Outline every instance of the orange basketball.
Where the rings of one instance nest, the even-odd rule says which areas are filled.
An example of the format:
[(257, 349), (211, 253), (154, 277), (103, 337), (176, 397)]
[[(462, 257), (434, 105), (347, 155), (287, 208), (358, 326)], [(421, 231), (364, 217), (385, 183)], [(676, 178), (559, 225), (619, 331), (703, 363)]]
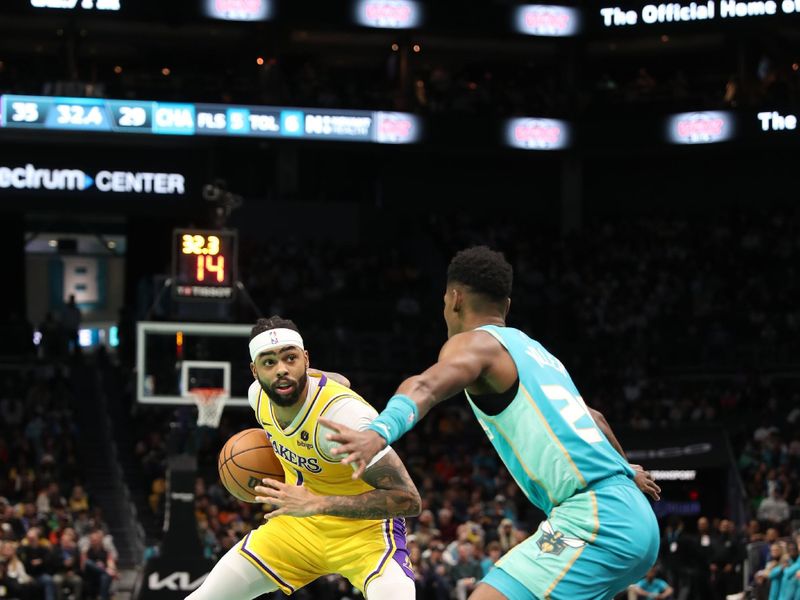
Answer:
[(220, 479), (227, 490), (238, 499), (247, 502), (254, 502), (255, 495), (254, 490), (255, 486), (260, 484), (262, 478), (269, 478), (284, 482), (285, 478), (283, 468), (279, 460), (274, 453), (265, 431), (259, 428), (251, 428), (240, 432), (229, 438), (220, 452), (218, 460), (218, 468)]

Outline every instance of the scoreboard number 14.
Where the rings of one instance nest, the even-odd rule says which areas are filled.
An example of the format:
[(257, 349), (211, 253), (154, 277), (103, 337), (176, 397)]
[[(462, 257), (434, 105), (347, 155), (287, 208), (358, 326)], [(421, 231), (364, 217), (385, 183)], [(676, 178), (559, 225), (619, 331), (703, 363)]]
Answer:
[(236, 233), (232, 231), (223, 231), (175, 230), (173, 248), (173, 295), (181, 299), (228, 300), (233, 299), (236, 259)]

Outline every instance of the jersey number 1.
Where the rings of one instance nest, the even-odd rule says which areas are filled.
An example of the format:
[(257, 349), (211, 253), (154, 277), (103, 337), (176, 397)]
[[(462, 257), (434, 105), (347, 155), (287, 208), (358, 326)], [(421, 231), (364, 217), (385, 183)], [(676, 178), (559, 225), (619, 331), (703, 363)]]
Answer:
[[(550, 401), (564, 401), (568, 404), (559, 410), (562, 417), (578, 436), (585, 441), (589, 443), (598, 443), (602, 441), (603, 437), (596, 425), (583, 400), (580, 396), (574, 396), (566, 389), (560, 385), (542, 385), (541, 389)], [(587, 427), (579, 427), (575, 424), (584, 416), (588, 417), (592, 424)]]

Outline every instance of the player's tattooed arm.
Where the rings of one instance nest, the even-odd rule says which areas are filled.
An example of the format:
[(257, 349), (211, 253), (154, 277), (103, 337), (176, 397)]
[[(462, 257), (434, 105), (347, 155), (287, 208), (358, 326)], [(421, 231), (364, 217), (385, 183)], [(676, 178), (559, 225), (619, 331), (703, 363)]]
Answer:
[(323, 514), (358, 519), (381, 519), (405, 516), (417, 516), (421, 509), (421, 499), (418, 491), (400, 458), (394, 451), (390, 450), (386, 455), (365, 471), (361, 479), (376, 489), (359, 495), (349, 496), (330, 496), (323, 499)]
[(357, 495), (345, 496), (325, 496), (314, 494), (304, 486), (290, 485), (268, 479), (263, 480), (263, 485), (254, 487), (257, 494), (256, 501), (272, 505), (273, 510), (264, 517), (270, 518), (282, 515), (303, 517), (321, 514), (357, 519), (383, 519), (397, 517), (419, 515), (421, 508), (421, 499), (418, 491), (402, 462), (394, 451), (390, 451), (365, 472), (362, 479), (377, 489)]

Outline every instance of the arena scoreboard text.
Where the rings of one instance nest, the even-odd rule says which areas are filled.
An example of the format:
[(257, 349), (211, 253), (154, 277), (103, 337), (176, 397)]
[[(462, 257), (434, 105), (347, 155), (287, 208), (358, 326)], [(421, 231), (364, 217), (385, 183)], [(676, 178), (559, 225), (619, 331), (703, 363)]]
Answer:
[(237, 236), (234, 230), (216, 230), (175, 229), (173, 233), (173, 243), (172, 247), (173, 261), (172, 283), (173, 297), (183, 300), (199, 300), (230, 301), (234, 298), (236, 278), (237, 252)]
[(117, 100), (113, 99), (4, 95), (0, 97), (0, 125), (6, 128), (41, 130), (86, 131), (164, 135), (282, 138), (366, 142), (385, 144), (408, 144), (419, 140), (421, 127), (419, 119), (412, 114), (399, 112), (300, 108)]

